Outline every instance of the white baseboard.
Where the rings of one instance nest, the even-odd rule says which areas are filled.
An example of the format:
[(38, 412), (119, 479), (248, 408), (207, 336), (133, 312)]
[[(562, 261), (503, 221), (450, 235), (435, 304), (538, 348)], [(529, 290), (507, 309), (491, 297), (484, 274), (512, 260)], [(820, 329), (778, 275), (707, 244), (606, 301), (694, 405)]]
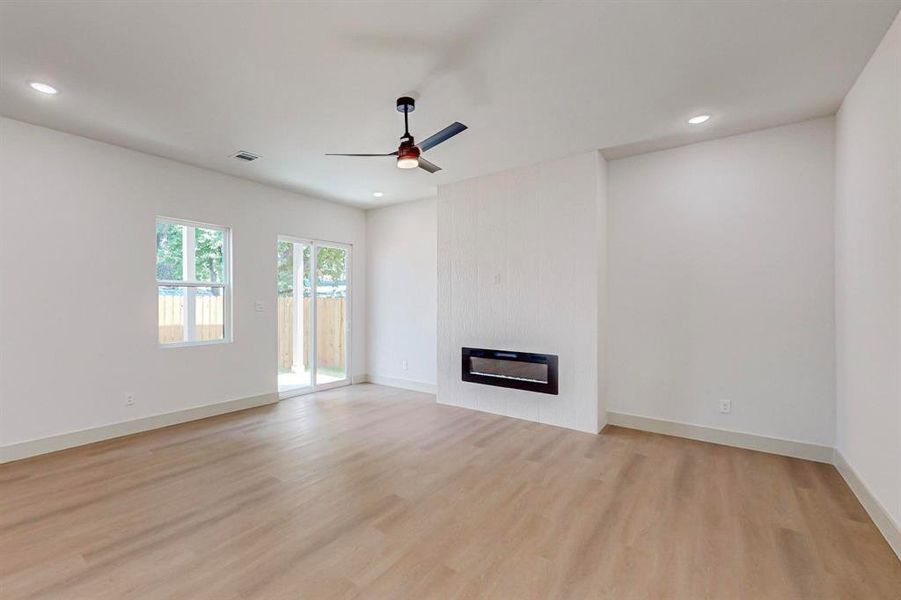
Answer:
[(607, 423), (628, 428), (748, 449), (831, 464), (833, 459), (833, 447), (763, 436), (684, 423), (657, 419), (632, 414), (607, 411)]
[[(830, 447), (646, 417), (630, 414), (607, 411), (607, 424), (793, 457), (833, 464), (839, 472), (896, 554), (901, 558), (901, 528), (873, 494), (838, 450)], [(0, 464), (101, 441), (278, 402), (278, 393), (268, 393), (261, 395), (206, 405), (58, 435), (4, 446), (0, 446)], [(353, 383), (370, 383), (434, 394), (438, 393), (436, 385), (418, 381), (369, 375), (361, 375), (353, 377)]]
[(261, 395), (195, 407), (87, 429), (57, 435), (8, 445), (0, 446), (0, 464), (97, 442), (223, 414), (278, 402), (278, 393), (269, 393)]
[(376, 375), (368, 374), (363, 377), (366, 382), (392, 387), (394, 387), (432, 394), (437, 394), (437, 385), (425, 382), (418, 381), (399, 378), (387, 377)]
[(607, 424), (634, 429), (765, 452), (831, 464), (835, 466), (896, 555), (901, 559), (901, 528), (837, 449), (825, 446), (677, 422), (657, 419), (631, 414), (607, 411)]
[(897, 556), (901, 559), (901, 527), (894, 519), (850, 465), (838, 449), (834, 449), (833, 463), (848, 485)]

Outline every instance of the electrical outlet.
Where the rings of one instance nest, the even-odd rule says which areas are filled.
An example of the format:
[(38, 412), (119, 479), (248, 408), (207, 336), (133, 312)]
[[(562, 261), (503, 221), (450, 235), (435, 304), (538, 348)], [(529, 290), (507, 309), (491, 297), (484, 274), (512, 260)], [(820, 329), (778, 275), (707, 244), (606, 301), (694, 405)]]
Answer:
[(406, 359), (405, 359), (403, 360), (402, 361), (402, 368), (405, 372), (408, 368), (408, 363)]
[(264, 306), (265, 306), (263, 301), (256, 301), (255, 304), (255, 311), (258, 312), (264, 312)]
[(125, 405), (128, 406), (133, 406), (135, 402), (134, 394), (132, 393), (126, 393), (125, 396)]
[(732, 410), (732, 404), (731, 400), (720, 400), (720, 412), (723, 414), (730, 414)]

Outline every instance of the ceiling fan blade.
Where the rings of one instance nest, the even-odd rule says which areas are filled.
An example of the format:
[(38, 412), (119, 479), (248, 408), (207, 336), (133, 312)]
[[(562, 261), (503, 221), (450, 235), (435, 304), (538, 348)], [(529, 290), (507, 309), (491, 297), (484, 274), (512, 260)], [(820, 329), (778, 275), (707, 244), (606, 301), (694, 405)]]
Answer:
[(434, 173), (442, 169), (440, 167), (434, 164), (420, 156), (418, 159), (419, 164), (419, 168), (426, 170), (430, 173)]
[(435, 134), (434, 134), (418, 144), (417, 144), (422, 152), (424, 152), (433, 147), (445, 141), (467, 129), (467, 126), (459, 122), (455, 122)]
[(353, 154), (331, 153), (327, 153), (324, 155), (331, 156), (336, 156), (359, 157), (380, 157), (395, 156), (398, 154), (396, 151), (392, 153), (374, 154)]

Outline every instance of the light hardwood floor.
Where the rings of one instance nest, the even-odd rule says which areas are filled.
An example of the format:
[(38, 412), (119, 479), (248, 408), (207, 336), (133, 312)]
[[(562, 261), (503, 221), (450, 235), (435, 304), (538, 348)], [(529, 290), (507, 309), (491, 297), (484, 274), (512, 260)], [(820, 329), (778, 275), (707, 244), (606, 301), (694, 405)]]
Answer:
[(901, 598), (901, 565), (833, 466), (612, 427), (598, 436), (435, 404), (433, 396), (372, 385), (360, 385), (0, 466), (0, 596), (4, 598), (204, 598), (223, 600), (235, 598), (501, 598), (850, 599)]

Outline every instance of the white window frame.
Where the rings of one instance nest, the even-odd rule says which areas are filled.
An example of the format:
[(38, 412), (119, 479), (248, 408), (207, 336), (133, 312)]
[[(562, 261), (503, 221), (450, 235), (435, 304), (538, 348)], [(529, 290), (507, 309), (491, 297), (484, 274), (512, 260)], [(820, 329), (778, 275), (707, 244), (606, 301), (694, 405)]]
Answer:
[[(161, 343), (157, 335), (158, 346), (164, 349), (232, 343), (232, 255), (231, 228), (225, 226), (164, 216), (157, 216), (154, 224), (172, 224), (184, 226), (185, 236), (182, 242), (183, 250), (183, 280), (157, 280), (157, 294), (161, 287), (186, 287), (185, 306), (185, 336), (189, 339), (179, 342)], [(218, 288), (222, 289), (223, 305), (223, 338), (215, 340), (195, 340), (196, 330), (194, 297), (196, 288), (201, 287)], [(223, 232), (223, 282), (206, 282), (196, 281), (195, 276), (196, 260), (195, 228), (218, 230)]]

